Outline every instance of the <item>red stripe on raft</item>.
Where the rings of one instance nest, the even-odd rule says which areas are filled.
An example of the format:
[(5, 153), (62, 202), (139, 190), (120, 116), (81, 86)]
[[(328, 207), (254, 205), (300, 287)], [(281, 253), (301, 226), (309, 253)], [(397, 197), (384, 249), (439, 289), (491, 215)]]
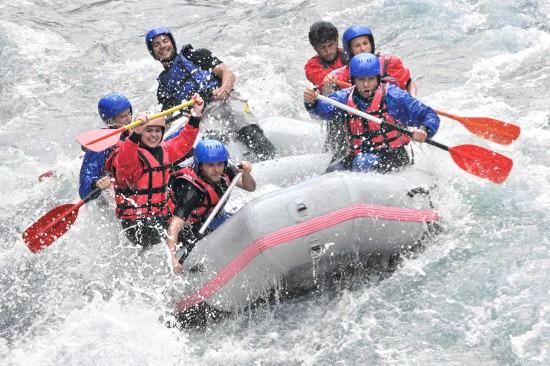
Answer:
[(213, 278), (200, 289), (176, 304), (176, 309), (180, 311), (191, 307), (208, 298), (225, 284), (258, 255), (266, 250), (283, 243), (327, 228), (352, 219), (364, 217), (389, 220), (416, 222), (432, 222), (438, 220), (439, 216), (436, 210), (418, 210), (406, 208), (398, 208), (364, 204), (347, 207), (339, 210), (313, 219), (309, 221), (281, 229), (256, 240), (249, 245), (241, 254), (234, 259)]

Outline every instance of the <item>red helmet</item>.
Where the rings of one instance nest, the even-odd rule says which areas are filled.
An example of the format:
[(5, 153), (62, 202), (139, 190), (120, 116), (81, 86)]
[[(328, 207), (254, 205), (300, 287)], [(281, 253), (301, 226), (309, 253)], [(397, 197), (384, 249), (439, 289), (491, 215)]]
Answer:
[(163, 132), (166, 128), (166, 124), (164, 118), (165, 117), (160, 117), (149, 121), (148, 126), (159, 126), (163, 128)]

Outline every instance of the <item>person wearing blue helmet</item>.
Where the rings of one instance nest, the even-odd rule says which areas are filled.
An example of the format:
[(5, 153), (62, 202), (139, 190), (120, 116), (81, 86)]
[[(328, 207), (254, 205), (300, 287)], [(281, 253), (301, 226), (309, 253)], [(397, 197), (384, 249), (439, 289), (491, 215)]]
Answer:
[(413, 127), (413, 133), (412, 138), (395, 130), (346, 112), (328, 103), (317, 100), (318, 91), (311, 88), (306, 89), (304, 93), (305, 106), (309, 113), (327, 119), (337, 121), (342, 127), (347, 137), (347, 155), (333, 162), (328, 168), (327, 172), (338, 170), (373, 171), (384, 173), (390, 172), (414, 163), (405, 147), (409, 144), (411, 139), (416, 142), (424, 142), (426, 138), (434, 136), (439, 127), (439, 118), (432, 108), (422, 103), (409, 94), (393, 84), (381, 82), (380, 71), (381, 67), (378, 57), (370, 53), (362, 53), (352, 58), (349, 65), (352, 87), (332, 93), (329, 98), (384, 120), (389, 124)]
[[(167, 245), (170, 251), (172, 259), (172, 265), (174, 273), (179, 273), (182, 268), (180, 263), (182, 259), (175, 256), (178, 244), (184, 245), (185, 249), (183, 260), (188, 255), (197, 240), (199, 230), (206, 221), (238, 172), (244, 173), (235, 186), (250, 192), (256, 190), (256, 182), (251, 174), (252, 166), (249, 162), (243, 161), (236, 167), (228, 161), (228, 153), (223, 143), (217, 140), (207, 139), (199, 142), (195, 148), (193, 165), (182, 168), (174, 173), (174, 178), (171, 188), (172, 201), (175, 206), (170, 224), (168, 228), (168, 234)], [(222, 224), (229, 216), (225, 210), (221, 209), (209, 225), (206, 233), (210, 233)]]
[(164, 69), (157, 78), (158, 84), (157, 99), (163, 110), (169, 109), (191, 98), (192, 94), (199, 93), (206, 103), (203, 130), (217, 130), (228, 136), (235, 136), (257, 154), (259, 160), (272, 159), (277, 151), (272, 143), (267, 139), (250, 109), (247, 102), (234, 89), (236, 77), (229, 67), (209, 50), (204, 48), (194, 49), (191, 44), (187, 44), (178, 53), (175, 40), (172, 34), (166, 27), (156, 27), (147, 33), (145, 39), (147, 48), (150, 54), (163, 65)]
[[(87, 150), (84, 156), (79, 176), (79, 194), (81, 198), (85, 197), (97, 188), (104, 190), (108, 189), (111, 185), (111, 181), (104, 171), (105, 163), (109, 155), (115, 147), (99, 152)], [(99, 115), (107, 127), (114, 129), (122, 127), (132, 122), (132, 107), (130, 102), (124, 95), (117, 93), (111, 93), (101, 98), (98, 104), (98, 111)], [(130, 134), (127, 131), (121, 134), (121, 142)], [(96, 199), (101, 195), (98, 193), (91, 197), (91, 199)]]
[[(413, 96), (416, 96), (417, 92), (416, 84), (412, 78), (410, 70), (404, 66), (402, 60), (393, 55), (375, 53), (375, 44), (374, 37), (371, 30), (368, 27), (355, 25), (348, 28), (342, 36), (343, 52), (347, 57), (351, 58), (361, 53), (369, 53), (376, 54), (379, 58), (381, 66), (381, 76), (383, 81), (390, 82), (407, 91)], [(350, 80), (349, 67), (346, 66), (338, 70), (333, 71), (326, 77), (325, 82), (336, 89), (338, 82), (344, 82), (348, 83)]]

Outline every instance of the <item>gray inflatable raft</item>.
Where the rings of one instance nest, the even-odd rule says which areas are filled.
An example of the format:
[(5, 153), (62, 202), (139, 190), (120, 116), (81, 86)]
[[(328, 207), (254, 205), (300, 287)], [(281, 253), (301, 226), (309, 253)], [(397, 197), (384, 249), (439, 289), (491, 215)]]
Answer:
[(335, 271), (343, 265), (342, 260), (359, 262), (370, 255), (386, 257), (404, 252), (415, 246), (428, 230), (428, 224), (438, 220), (438, 213), (433, 207), (429, 192), (435, 185), (431, 175), (421, 170), (412, 169), (388, 175), (342, 172), (325, 174), (252, 200), (239, 210), (225, 223), (210, 235), (199, 241), (184, 263), (183, 275), (190, 281), (175, 304), (177, 311), (184, 311), (203, 304), (225, 313), (243, 310), (267, 293), (283, 279), (288, 290), (314, 287), (316, 279), (326, 271)]

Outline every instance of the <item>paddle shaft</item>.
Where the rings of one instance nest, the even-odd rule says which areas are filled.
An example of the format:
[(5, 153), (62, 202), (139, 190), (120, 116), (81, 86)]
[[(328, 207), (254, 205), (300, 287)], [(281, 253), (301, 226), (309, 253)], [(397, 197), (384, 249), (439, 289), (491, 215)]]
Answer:
[[(108, 138), (117, 134), (120, 134), (125, 131), (130, 129), (143, 123), (142, 119), (139, 119), (127, 125), (111, 131), (105, 133), (92, 140), (87, 142), (82, 145), (92, 145), (98, 142)], [(149, 116), (150, 120), (166, 116), (176, 111), (190, 106), (195, 103), (194, 99), (186, 102), (174, 107), (159, 113)]]
[[(400, 132), (409, 136), (413, 136), (413, 132), (401, 127), (388, 123), (383, 120), (366, 113), (358, 110), (349, 106), (338, 102), (334, 100), (327, 97), (321, 95), (317, 95), (317, 99), (333, 105), (337, 107), (350, 113), (354, 114), (372, 121), (381, 125), (381, 126), (390, 128)], [(438, 142), (434, 141), (430, 139), (426, 139), (424, 142), (444, 150), (449, 151), (449, 147)]]
[[(434, 109), (434, 112), (441, 116), (449, 118), (459, 122), (468, 130), (472, 133), (487, 140), (503, 145), (508, 145), (514, 142), (519, 137), (521, 129), (516, 125), (491, 118), (483, 117), (462, 117), (438, 110)], [(337, 85), (343, 88), (351, 87), (351, 84), (344, 81), (336, 80)]]
[(239, 172), (232, 181), (225, 193), (222, 196), (205, 222), (199, 230), (199, 235), (203, 236), (208, 226), (214, 218), (225, 202), (228, 198), (231, 192), (235, 186), (239, 181), (243, 174), (243, 172)]

